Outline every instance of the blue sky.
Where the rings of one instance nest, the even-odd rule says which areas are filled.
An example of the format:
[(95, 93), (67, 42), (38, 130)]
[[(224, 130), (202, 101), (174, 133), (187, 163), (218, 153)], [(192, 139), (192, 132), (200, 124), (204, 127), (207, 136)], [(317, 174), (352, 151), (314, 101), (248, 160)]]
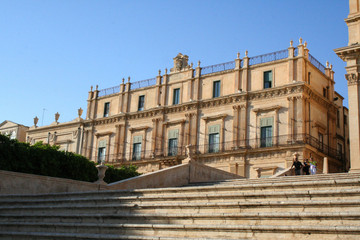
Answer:
[(326, 60), (332, 63), (335, 71), (336, 90), (345, 97), (345, 103), (347, 107), (347, 84), (344, 78), (345, 64), (332, 50), (347, 45), (347, 27), (344, 21), (348, 14), (348, 0), (301, 0), (269, 0), (167, 1), (134, 0), (130, 1), (90, 0), (1, 0), (0, 5), (0, 85), (2, 100), (0, 106), (0, 122), (8, 120), (29, 126), (33, 126), (33, 119), (36, 115), (40, 119), (38, 125), (47, 125), (54, 121), (54, 113), (60, 112), (60, 122), (70, 121), (77, 117), (77, 108), (83, 108), (85, 118), (88, 92), (91, 86), (99, 85), (99, 89), (112, 87), (121, 83), (121, 78), (130, 76), (133, 82), (155, 77), (160, 69), (171, 68), (173, 64), (172, 58), (180, 52), (189, 56), (189, 61), (196, 64), (199, 59), (203, 66), (235, 60), (238, 50), (242, 57), (247, 49), (250, 57), (288, 48), (290, 39), (297, 44), (300, 36), (307, 42), (310, 53), (325, 65)]

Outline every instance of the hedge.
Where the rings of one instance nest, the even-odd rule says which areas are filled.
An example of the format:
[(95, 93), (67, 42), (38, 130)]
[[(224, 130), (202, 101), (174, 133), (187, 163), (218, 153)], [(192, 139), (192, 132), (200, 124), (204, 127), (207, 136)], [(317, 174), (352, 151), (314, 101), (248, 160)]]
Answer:
[[(39, 142), (31, 146), (27, 143), (23, 143), (10, 139), (6, 136), (0, 134), (0, 169), (10, 171), (26, 173), (41, 175), (55, 177), (71, 179), (82, 181), (93, 182), (97, 180), (97, 170), (94, 162), (90, 161), (83, 156), (71, 152), (59, 151), (59, 146), (53, 146)], [(134, 166), (126, 167), (124, 166), (119, 169), (109, 166), (104, 181), (108, 183), (139, 175)]]

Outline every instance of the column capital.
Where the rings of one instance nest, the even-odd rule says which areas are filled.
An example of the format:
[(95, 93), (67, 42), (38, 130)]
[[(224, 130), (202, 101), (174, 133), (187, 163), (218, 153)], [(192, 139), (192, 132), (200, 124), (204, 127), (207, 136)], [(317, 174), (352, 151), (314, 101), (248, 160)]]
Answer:
[(355, 85), (359, 84), (359, 73), (348, 73), (350, 74), (345, 74), (345, 77), (348, 82), (348, 85)]

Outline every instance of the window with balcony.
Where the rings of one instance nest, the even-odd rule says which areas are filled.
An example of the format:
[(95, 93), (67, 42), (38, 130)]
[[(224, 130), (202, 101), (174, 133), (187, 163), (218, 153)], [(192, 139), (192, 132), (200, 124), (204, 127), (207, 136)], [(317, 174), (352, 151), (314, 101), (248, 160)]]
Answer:
[(142, 96), (139, 96), (138, 107), (138, 111), (143, 111), (144, 109), (145, 96), (144, 95), (140, 95)]
[(105, 162), (106, 152), (106, 147), (99, 147), (98, 150), (98, 158), (97, 163), (100, 164), (103, 162)]
[(210, 153), (214, 153), (219, 152), (220, 148), (220, 124), (215, 124), (217, 125), (212, 125), (208, 127), (208, 152)]
[(133, 146), (133, 151), (132, 160), (140, 160), (141, 158), (141, 143), (134, 143)]
[(173, 139), (169, 139), (168, 150), (168, 156), (176, 156), (178, 151), (178, 139), (176, 138), (171, 138)]
[(264, 118), (260, 119), (260, 147), (271, 147), (273, 144), (273, 117), (266, 117), (268, 118)]
[(177, 129), (173, 129), (168, 132), (168, 140), (169, 138), (168, 145), (168, 156), (176, 156), (178, 152), (178, 142), (179, 130)]
[(138, 135), (140, 136), (134, 136), (133, 139), (133, 143), (132, 148), (133, 146), (132, 156), (132, 160), (139, 160), (141, 159), (142, 145), (142, 135)]
[(319, 140), (319, 148), (322, 152), (323, 148), (323, 134), (321, 133), (318, 134)]
[(220, 97), (220, 80), (216, 80), (218, 81), (214, 81), (213, 84), (213, 98)]
[(265, 72), (264, 73), (264, 77), (263, 82), (264, 82), (263, 86), (264, 84), (264, 89), (271, 88), (273, 84), (272, 83), (273, 78), (272, 71), (267, 71)]
[(109, 115), (110, 106), (110, 102), (106, 102), (104, 105), (104, 112), (103, 117), (108, 117)]
[(177, 88), (173, 90), (173, 105), (179, 104), (180, 96), (180, 88)]

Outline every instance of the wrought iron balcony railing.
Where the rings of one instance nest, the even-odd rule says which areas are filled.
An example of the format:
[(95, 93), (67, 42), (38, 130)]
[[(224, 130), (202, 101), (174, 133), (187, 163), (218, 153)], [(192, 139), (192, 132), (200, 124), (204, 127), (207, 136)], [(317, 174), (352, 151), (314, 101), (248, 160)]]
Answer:
[[(205, 144), (192, 146), (192, 150), (195, 155), (206, 154), (220, 154), (225, 152), (240, 151), (251, 149), (268, 149), (276, 147), (294, 146), (297, 145), (299, 146), (308, 144), (328, 156), (342, 161), (346, 159), (344, 153), (340, 153), (335, 149), (321, 142), (315, 137), (305, 134), (299, 134), (297, 135), (283, 135), (275, 137), (242, 140), (236, 141), (231, 141), (215, 144)], [(123, 155), (111, 155), (105, 156), (105, 161), (108, 162), (135, 161), (171, 158), (184, 158), (186, 154), (185, 146), (171, 148), (163, 147), (167, 149), (157, 149), (154, 151), (147, 150), (134, 153), (131, 151)]]

